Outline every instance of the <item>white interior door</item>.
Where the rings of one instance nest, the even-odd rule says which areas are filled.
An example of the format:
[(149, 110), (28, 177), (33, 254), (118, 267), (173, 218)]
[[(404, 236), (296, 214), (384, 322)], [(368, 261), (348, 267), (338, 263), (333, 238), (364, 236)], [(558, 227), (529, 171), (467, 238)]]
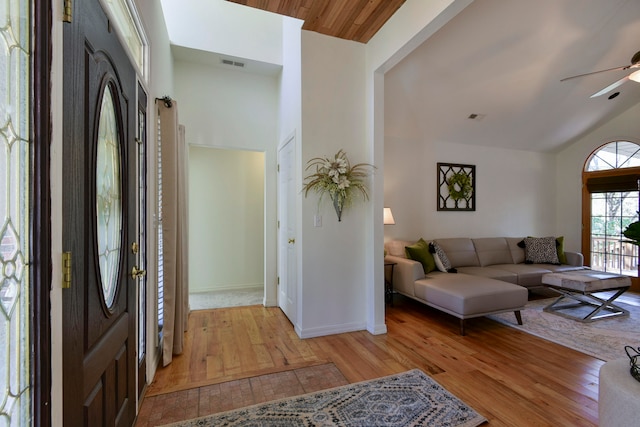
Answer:
[(278, 277), (279, 281), (278, 294), (278, 304), (292, 323), (296, 326), (297, 306), (297, 268), (295, 199), (295, 137), (291, 137), (278, 151), (278, 163), (279, 167), (278, 182), (278, 215), (279, 219), (278, 236)]

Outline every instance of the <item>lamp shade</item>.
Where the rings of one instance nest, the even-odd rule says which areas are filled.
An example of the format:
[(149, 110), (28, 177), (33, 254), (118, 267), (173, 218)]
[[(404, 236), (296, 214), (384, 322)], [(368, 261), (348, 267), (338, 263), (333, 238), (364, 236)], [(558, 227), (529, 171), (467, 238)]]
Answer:
[(628, 76), (630, 80), (632, 80), (640, 83), (640, 70), (634, 72)]
[(395, 225), (395, 222), (391, 209), (385, 206), (383, 216), (383, 221), (384, 225)]

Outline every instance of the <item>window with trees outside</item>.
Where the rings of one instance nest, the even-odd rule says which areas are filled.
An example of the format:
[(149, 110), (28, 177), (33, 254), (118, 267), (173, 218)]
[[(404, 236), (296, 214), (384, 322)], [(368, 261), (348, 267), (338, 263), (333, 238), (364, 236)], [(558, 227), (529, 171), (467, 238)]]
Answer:
[[(638, 277), (638, 246), (628, 242), (622, 233), (629, 224), (638, 220), (640, 172), (640, 144), (628, 141), (613, 141), (602, 146), (589, 157), (585, 165), (583, 176), (586, 200), (584, 208), (589, 210), (590, 221), (583, 221), (583, 226), (590, 228), (583, 238), (583, 251), (588, 250), (591, 269)], [(585, 245), (585, 236), (588, 236), (588, 249)]]

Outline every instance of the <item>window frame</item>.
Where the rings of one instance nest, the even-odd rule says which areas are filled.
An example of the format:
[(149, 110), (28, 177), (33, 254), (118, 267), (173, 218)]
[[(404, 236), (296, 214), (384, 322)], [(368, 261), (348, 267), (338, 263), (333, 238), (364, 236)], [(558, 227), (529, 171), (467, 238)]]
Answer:
[(31, 67), (32, 73), (31, 77), (34, 102), (31, 107), (33, 148), (32, 149), (31, 197), (32, 213), (31, 289), (32, 347), (32, 379), (33, 419), (34, 425), (45, 427), (51, 426), (51, 391), (52, 383), (51, 360), (51, 316), (50, 293), (52, 283), (51, 212), (50, 148), (51, 142), (51, 93), (50, 89), (52, 54), (52, 2), (31, 1), (33, 12), (32, 18), (33, 56)]
[[(602, 149), (613, 142), (628, 142), (636, 144), (640, 147), (640, 143), (631, 139), (619, 139), (602, 144), (594, 150), (585, 160), (582, 171), (582, 252), (584, 256), (584, 264), (591, 267), (591, 223), (592, 219), (591, 202), (591, 196), (594, 184), (606, 187), (612, 187), (610, 191), (616, 191), (612, 188), (621, 183), (627, 187), (629, 182), (640, 177), (640, 166), (615, 168), (595, 171), (588, 171), (587, 169), (592, 158)], [(631, 277), (632, 287), (637, 289), (640, 285), (640, 278), (636, 277)]]

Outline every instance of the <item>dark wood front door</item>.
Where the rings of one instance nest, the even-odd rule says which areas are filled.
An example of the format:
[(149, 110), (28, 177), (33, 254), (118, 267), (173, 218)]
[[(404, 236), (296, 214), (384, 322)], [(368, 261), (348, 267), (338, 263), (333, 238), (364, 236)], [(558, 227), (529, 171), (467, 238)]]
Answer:
[(136, 239), (136, 157), (135, 126), (137, 110), (136, 103), (136, 75), (127, 55), (98, 0), (73, 1), (73, 22), (64, 25), (64, 46), (63, 245), (63, 251), (71, 254), (71, 274), (64, 275), (69, 287), (63, 290), (63, 415), (65, 426), (132, 426), (136, 413), (136, 281), (131, 277), (136, 259), (131, 246)]

